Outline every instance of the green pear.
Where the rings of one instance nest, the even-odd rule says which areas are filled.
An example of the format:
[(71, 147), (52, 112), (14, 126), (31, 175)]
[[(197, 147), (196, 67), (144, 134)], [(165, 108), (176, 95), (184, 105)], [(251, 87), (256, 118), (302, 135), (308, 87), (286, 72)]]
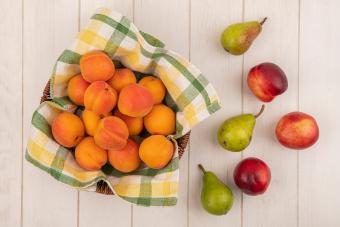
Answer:
[(203, 173), (203, 185), (201, 195), (201, 203), (204, 209), (211, 214), (218, 215), (223, 215), (227, 213), (231, 208), (233, 204), (233, 194), (229, 187), (222, 182), (213, 172), (207, 171), (204, 168), (200, 163), (199, 167)]
[(224, 149), (235, 152), (241, 151), (245, 149), (249, 145), (251, 141), (253, 132), (257, 118), (261, 115), (264, 110), (265, 105), (262, 105), (261, 110), (256, 115), (250, 114), (244, 114), (232, 117), (223, 122), (218, 131), (218, 139), (219, 143)]
[(255, 21), (246, 22), (233, 24), (227, 27), (223, 32), (221, 36), (221, 43), (225, 50), (231, 54), (236, 55), (240, 55), (244, 53), (248, 50), (252, 43), (260, 33), (261, 32), (263, 23), (265, 22), (267, 18), (264, 18), (261, 22)]

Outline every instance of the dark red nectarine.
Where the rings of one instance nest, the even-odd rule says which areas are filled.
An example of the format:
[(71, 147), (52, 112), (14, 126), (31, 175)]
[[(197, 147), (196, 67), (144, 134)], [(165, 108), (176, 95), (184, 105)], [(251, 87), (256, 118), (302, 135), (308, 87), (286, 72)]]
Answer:
[(271, 173), (269, 168), (266, 163), (261, 160), (257, 158), (246, 158), (239, 163), (236, 167), (234, 171), (234, 180), (236, 185), (245, 193), (251, 195), (256, 195), (264, 193), (268, 187), (271, 179)]
[(275, 64), (271, 63), (263, 63), (254, 67), (249, 71), (247, 81), (249, 87), (253, 94), (263, 102), (269, 102), (273, 100), (277, 96), (281, 94), (287, 90), (288, 86), (287, 78), (285, 74), (281, 68)]

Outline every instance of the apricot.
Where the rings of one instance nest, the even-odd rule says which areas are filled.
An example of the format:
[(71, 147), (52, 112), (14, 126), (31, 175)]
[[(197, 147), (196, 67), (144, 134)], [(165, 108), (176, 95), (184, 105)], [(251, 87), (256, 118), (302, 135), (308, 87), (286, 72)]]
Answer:
[(76, 115), (72, 113), (66, 112), (62, 112), (53, 120), (52, 125), (52, 133), (55, 140), (61, 145), (65, 147), (70, 148), (75, 146), (81, 141), (84, 136), (85, 132), (83, 123), (80, 118)]
[(143, 117), (148, 114), (151, 110), (153, 105), (153, 98), (151, 93), (147, 89), (140, 85), (136, 84), (130, 84), (123, 88), (120, 93), (118, 101), (118, 108), (121, 113), (128, 116), (133, 117)]
[(113, 114), (110, 112), (99, 115), (96, 113), (92, 111), (85, 109), (82, 113), (82, 118), (85, 128), (87, 134), (91, 136), (94, 136), (95, 131), (99, 123), (100, 119), (104, 118), (105, 117), (110, 116)]
[(94, 134), (94, 139), (96, 144), (100, 147), (104, 149), (121, 149), (126, 145), (129, 134), (128, 128), (127, 127), (123, 120), (115, 116), (108, 116), (110, 117), (105, 117), (101, 119), (98, 125)]
[(144, 124), (146, 129), (150, 134), (167, 135), (173, 134), (175, 132), (176, 122), (176, 117), (175, 113), (172, 109), (167, 106), (162, 104), (159, 104), (154, 106), (149, 114), (144, 117)]
[(85, 93), (84, 100), (85, 108), (94, 112), (100, 115), (101, 114), (105, 114), (109, 112), (116, 106), (117, 100), (117, 92), (105, 82), (103, 81), (97, 81), (93, 83), (92, 83), (87, 89)]
[(129, 69), (125, 68), (121, 68), (116, 70), (114, 75), (113, 76), (108, 82), (110, 86), (114, 88), (117, 92), (119, 92), (127, 85), (136, 83), (136, 78), (133, 72)]
[(127, 126), (129, 131), (129, 135), (131, 136), (135, 136), (139, 134), (143, 129), (143, 118), (139, 117), (132, 117), (125, 115), (121, 113), (120, 113), (118, 109), (117, 108), (114, 114), (116, 116), (123, 120)]
[(80, 60), (80, 70), (82, 75), (85, 80), (91, 83), (97, 81), (106, 81), (108, 80), (114, 75), (115, 71), (115, 67), (112, 61), (104, 52), (98, 51), (93, 51), (82, 56)]
[(94, 136), (95, 131), (98, 125), (101, 118), (98, 114), (92, 111), (85, 109), (82, 113), (82, 118), (85, 128), (87, 134), (91, 136)]
[(174, 146), (172, 142), (168, 140), (165, 136), (161, 135), (152, 135), (143, 140), (139, 148), (139, 155), (142, 161), (149, 167), (155, 169), (160, 169), (166, 166), (171, 159), (173, 155), (174, 151)]
[(107, 160), (107, 151), (101, 148), (96, 145), (94, 140), (93, 137), (85, 137), (77, 146), (75, 150), (75, 159), (78, 164), (78, 165), (87, 170), (93, 171), (96, 170), (100, 170), (102, 166), (106, 164)]
[(108, 156), (110, 164), (116, 169), (122, 172), (126, 173), (131, 172), (135, 170), (139, 167), (141, 161), (139, 157), (139, 152), (137, 143), (130, 139), (129, 138), (126, 145), (124, 148), (116, 150), (109, 150), (108, 152)]
[(90, 84), (86, 80), (85, 81), (81, 75), (77, 75), (73, 77), (72, 77), (68, 83), (67, 92), (67, 94), (72, 102), (78, 105), (84, 106), (84, 95), (86, 90)]
[(112, 112), (111, 111), (103, 114), (98, 115), (101, 117), (99, 118), (109, 117), (107, 116), (112, 116)]
[(162, 81), (159, 79), (153, 76), (146, 76), (139, 81), (139, 84), (148, 89), (152, 94), (154, 100), (154, 104), (158, 104), (162, 103), (166, 93), (166, 89)]

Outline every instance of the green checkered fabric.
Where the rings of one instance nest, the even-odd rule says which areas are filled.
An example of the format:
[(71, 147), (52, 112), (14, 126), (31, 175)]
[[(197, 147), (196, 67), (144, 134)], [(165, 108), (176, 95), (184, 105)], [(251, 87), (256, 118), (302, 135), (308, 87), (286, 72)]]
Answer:
[[(99, 180), (104, 180), (116, 195), (129, 202), (146, 206), (168, 206), (175, 205), (177, 201), (179, 176), (179, 161), (177, 144), (175, 139), (184, 135), (188, 132), (198, 123), (210, 116), (220, 108), (219, 99), (213, 87), (195, 66), (177, 53), (167, 50), (162, 42), (150, 35), (140, 31), (125, 17), (116, 12), (106, 9), (100, 9), (91, 19), (89, 25), (81, 30), (76, 39), (70, 47), (64, 51), (57, 61), (52, 73), (50, 87), (50, 97), (53, 101), (47, 101), (41, 104), (33, 114), (31, 131), (27, 146), (26, 159), (34, 165), (47, 172), (59, 181), (81, 190), (94, 191)], [(103, 50), (110, 56), (117, 67), (126, 67), (132, 69), (135, 73), (138, 80), (146, 75), (153, 75), (158, 77), (162, 80), (168, 91), (166, 103), (176, 111), (176, 133), (168, 137), (176, 146), (176, 151), (172, 159), (165, 168), (158, 170), (148, 168), (144, 165), (134, 172), (128, 173), (121, 173), (108, 164), (99, 171), (87, 171), (78, 166), (74, 158), (74, 151), (63, 147), (56, 143), (51, 132), (51, 124), (54, 118), (62, 111), (70, 111), (80, 115), (82, 111), (67, 98), (67, 89), (68, 81), (74, 76), (80, 73), (79, 62), (81, 56), (93, 50)]]

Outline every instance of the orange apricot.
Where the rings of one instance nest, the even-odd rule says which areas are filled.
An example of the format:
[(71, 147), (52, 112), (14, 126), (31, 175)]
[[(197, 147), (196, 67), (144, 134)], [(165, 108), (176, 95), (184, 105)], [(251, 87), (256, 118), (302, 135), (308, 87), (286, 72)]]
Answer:
[(155, 169), (160, 169), (166, 166), (171, 159), (173, 155), (174, 151), (174, 146), (172, 142), (168, 140), (165, 136), (161, 135), (152, 135), (143, 140), (139, 148), (139, 155), (142, 161), (149, 167)]
[(126, 145), (124, 148), (116, 150), (109, 150), (108, 153), (108, 158), (111, 165), (116, 169), (122, 172), (126, 173), (131, 172), (135, 170), (139, 167), (141, 161), (139, 157), (139, 152), (137, 143), (130, 139), (129, 138)]
[(80, 60), (80, 70), (82, 75), (85, 80), (91, 83), (97, 81), (106, 81), (108, 80), (114, 75), (115, 71), (115, 67), (111, 59), (104, 52), (100, 51), (93, 51), (82, 56)]
[(61, 145), (65, 147), (70, 148), (75, 146), (81, 141), (84, 136), (85, 132), (83, 123), (80, 118), (76, 115), (72, 113), (66, 112), (62, 112), (53, 120), (52, 125), (52, 133), (55, 140)]
[(159, 104), (154, 106), (149, 114), (144, 117), (144, 124), (147, 131), (151, 134), (165, 135), (169, 135), (174, 133), (176, 128), (176, 117), (175, 113), (172, 109), (167, 106), (162, 104)]
[(85, 108), (94, 112), (100, 115), (101, 114), (105, 114), (109, 112), (116, 106), (117, 100), (117, 92), (105, 82), (103, 81), (97, 81), (93, 83), (92, 83), (87, 89), (85, 93), (84, 100)]
[(114, 114), (116, 116), (123, 120), (126, 124), (128, 128), (130, 137), (131, 136), (135, 136), (139, 134), (143, 129), (143, 118), (139, 117), (132, 117), (125, 115), (121, 113), (120, 113), (118, 109), (117, 108)]
[(103, 167), (102, 166), (106, 164), (107, 160), (107, 151), (97, 146), (94, 141), (93, 137), (85, 137), (77, 146), (75, 150), (75, 159), (79, 166), (80, 166), (85, 169), (90, 171), (99, 170)]
[(153, 99), (152, 95), (147, 89), (140, 85), (136, 84), (130, 84), (123, 88), (120, 93), (118, 101), (118, 108), (121, 113), (128, 116), (133, 117), (143, 117), (151, 111), (153, 104)]
[(84, 104), (84, 95), (86, 90), (90, 84), (86, 80), (85, 81), (81, 75), (77, 75), (73, 77), (72, 77), (68, 83), (67, 92), (68, 95), (71, 101), (77, 105), (81, 105), (82, 107)]
[(82, 113), (82, 118), (85, 128), (87, 134), (91, 136), (94, 136), (95, 131), (98, 125), (101, 118), (98, 114), (92, 111), (85, 109)]
[(139, 81), (139, 84), (148, 89), (152, 94), (154, 100), (154, 104), (158, 104), (162, 103), (166, 93), (166, 88), (163, 83), (160, 79), (153, 76), (146, 76)]
[(126, 68), (122, 68), (120, 69), (116, 69), (115, 73), (112, 78), (108, 81), (108, 84), (112, 87), (118, 92), (119, 92), (126, 86), (130, 84), (136, 83), (136, 78), (132, 70)]
[(105, 117), (101, 119), (96, 129), (94, 136), (95, 143), (100, 147), (104, 149), (121, 149), (126, 145), (129, 134), (128, 128), (127, 127), (123, 120), (115, 116), (108, 116), (110, 117)]

